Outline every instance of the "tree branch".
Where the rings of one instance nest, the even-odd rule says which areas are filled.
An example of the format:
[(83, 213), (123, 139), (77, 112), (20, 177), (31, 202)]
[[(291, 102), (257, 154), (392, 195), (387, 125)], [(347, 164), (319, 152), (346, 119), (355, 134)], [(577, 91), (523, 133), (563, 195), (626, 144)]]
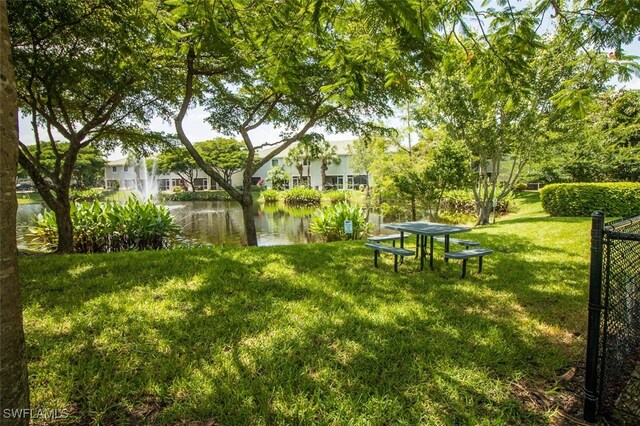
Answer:
[(174, 121), (179, 140), (183, 144), (195, 161), (198, 166), (226, 191), (228, 192), (231, 197), (240, 202), (242, 199), (242, 194), (238, 191), (221, 176), (211, 166), (206, 163), (198, 151), (194, 147), (184, 131), (183, 125), (183, 121), (193, 96), (193, 81), (194, 75), (193, 62), (195, 56), (192, 47), (187, 54), (187, 72), (185, 84), (185, 92), (182, 104), (178, 114)]

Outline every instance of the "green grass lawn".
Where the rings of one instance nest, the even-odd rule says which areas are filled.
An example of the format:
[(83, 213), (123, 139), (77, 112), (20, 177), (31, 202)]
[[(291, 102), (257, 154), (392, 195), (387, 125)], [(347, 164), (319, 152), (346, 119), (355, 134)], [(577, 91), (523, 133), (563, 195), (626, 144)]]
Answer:
[(26, 204), (30, 204), (43, 203), (43, 200), (39, 193), (34, 191), (35, 192), (21, 192), (17, 193), (17, 200), (19, 205)]
[(484, 274), (475, 274), (475, 262), (470, 263), (471, 276), (459, 280), (460, 262), (442, 263), (442, 249), (436, 251), (436, 271), (418, 271), (419, 262), (409, 258), (395, 275), (390, 257), (384, 258), (380, 269), (373, 269), (371, 252), (358, 242), (251, 248), (224, 248), (90, 255), (21, 257), (20, 261), (33, 407), (68, 409), (72, 416), (60, 422), (165, 424), (201, 420), (216, 425), (265, 424), (547, 424), (553, 421), (554, 407), (544, 409), (523, 403), (522, 389), (543, 389), (548, 396), (558, 392), (555, 378), (583, 359), (585, 326), (587, 308), (589, 219), (547, 218), (534, 192), (519, 196), (520, 210), (491, 226), (475, 229), (467, 236), (496, 251), (485, 260)]

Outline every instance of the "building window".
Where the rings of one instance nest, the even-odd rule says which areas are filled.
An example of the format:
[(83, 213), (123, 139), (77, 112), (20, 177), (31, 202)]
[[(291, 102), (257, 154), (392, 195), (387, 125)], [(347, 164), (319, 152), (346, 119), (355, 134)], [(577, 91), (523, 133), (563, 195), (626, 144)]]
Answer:
[(161, 191), (166, 191), (170, 190), (170, 180), (168, 179), (158, 179), (157, 181), (158, 189)]
[(368, 185), (368, 180), (366, 175), (358, 175), (356, 176), (351, 175), (347, 176), (347, 189), (359, 189), (361, 185), (365, 185), (364, 186)]
[(325, 189), (344, 189), (344, 179), (342, 175), (327, 175), (325, 179)]
[(171, 179), (171, 186), (174, 187), (180, 187), (184, 189), (186, 189), (186, 184), (184, 180), (182, 179), (175, 178)]
[(307, 157), (306, 156), (303, 160), (303, 166), (307, 166), (310, 165), (310, 159)]
[(194, 182), (194, 189), (197, 190), (207, 190), (208, 188), (208, 179), (206, 178), (195, 178), (193, 182)]
[(119, 181), (117, 180), (107, 180), (107, 188), (110, 189), (115, 189), (119, 187)]
[(124, 181), (124, 185), (126, 189), (130, 189), (133, 190), (137, 189), (136, 186), (136, 181), (133, 179), (127, 179)]
[(278, 166), (279, 164), (279, 163), (278, 159), (272, 159), (271, 161), (271, 165), (274, 166)]
[(129, 168), (127, 165), (124, 165), (123, 167), (123, 171), (126, 172), (128, 172)]
[(112, 171), (113, 173), (117, 173), (117, 166), (112, 166)]
[(307, 186), (308, 178), (307, 176), (303, 176), (301, 181), (299, 176), (293, 176), (292, 180), (293, 182), (293, 187), (302, 186)]

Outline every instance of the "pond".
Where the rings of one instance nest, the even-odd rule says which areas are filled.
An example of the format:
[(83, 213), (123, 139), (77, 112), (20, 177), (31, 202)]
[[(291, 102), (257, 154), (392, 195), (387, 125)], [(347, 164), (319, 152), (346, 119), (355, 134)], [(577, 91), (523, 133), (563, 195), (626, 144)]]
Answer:
[[(231, 201), (190, 201), (188, 202), (166, 202), (165, 204), (182, 230), (182, 235), (189, 240), (209, 244), (238, 246), (243, 244), (244, 232), (242, 209), (238, 203)], [(317, 237), (309, 232), (309, 221), (315, 209), (286, 207), (282, 205), (267, 205), (255, 203), (255, 220), (259, 245), (283, 245), (301, 243), (307, 243), (317, 241)], [(19, 248), (26, 248), (25, 234), (34, 216), (42, 212), (45, 207), (40, 204), (19, 205), (17, 218), (18, 226), (18, 242)], [(373, 233), (378, 232), (382, 223), (382, 219), (379, 215), (371, 213), (370, 220), (373, 224)]]

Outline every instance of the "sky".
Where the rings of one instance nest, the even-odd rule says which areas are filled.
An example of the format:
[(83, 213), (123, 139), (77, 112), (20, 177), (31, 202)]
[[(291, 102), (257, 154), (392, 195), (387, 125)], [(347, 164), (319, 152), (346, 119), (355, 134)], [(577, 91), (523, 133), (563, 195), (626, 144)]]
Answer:
[[(203, 108), (197, 107), (189, 110), (183, 122), (183, 127), (190, 140), (194, 142), (215, 138), (222, 135), (213, 130), (206, 120), (208, 114)], [(256, 145), (266, 142), (274, 142), (279, 140), (280, 130), (268, 125), (263, 125), (251, 132), (252, 140), (256, 141)], [(19, 118), (20, 140), (29, 145), (34, 143), (33, 131), (30, 122), (29, 116)], [(176, 133), (173, 123), (164, 121), (160, 118), (154, 118), (149, 125), (150, 131), (163, 132), (172, 134)], [(330, 134), (320, 127), (310, 130), (323, 133), (328, 141), (353, 139), (357, 136), (349, 133)], [(386, 126), (400, 129), (406, 126), (406, 114), (403, 118), (400, 111), (397, 116), (387, 118), (383, 122)], [(640, 89), (640, 78), (634, 77), (630, 82), (619, 82), (616, 78), (610, 83), (617, 88), (634, 89)], [(640, 40), (636, 39), (634, 42), (624, 48), (625, 54), (640, 57)], [(126, 155), (117, 149), (107, 154), (109, 160), (121, 159)], [(56, 138), (61, 136), (54, 132)], [(43, 128), (42, 133), (46, 134)]]

